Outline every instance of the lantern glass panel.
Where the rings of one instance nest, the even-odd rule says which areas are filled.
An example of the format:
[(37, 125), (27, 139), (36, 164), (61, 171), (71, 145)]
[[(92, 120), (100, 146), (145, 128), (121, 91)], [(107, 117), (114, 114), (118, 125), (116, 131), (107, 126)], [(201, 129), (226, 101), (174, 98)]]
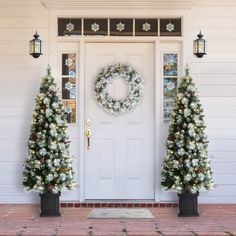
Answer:
[(31, 40), (30, 43), (30, 54), (33, 54), (35, 50), (34, 41), (35, 40)]
[(203, 40), (199, 40), (198, 47), (198, 53), (205, 53), (205, 42)]
[(35, 40), (35, 53), (41, 53), (41, 40)]
[(194, 40), (193, 46), (193, 50), (194, 54), (198, 52), (198, 40)]

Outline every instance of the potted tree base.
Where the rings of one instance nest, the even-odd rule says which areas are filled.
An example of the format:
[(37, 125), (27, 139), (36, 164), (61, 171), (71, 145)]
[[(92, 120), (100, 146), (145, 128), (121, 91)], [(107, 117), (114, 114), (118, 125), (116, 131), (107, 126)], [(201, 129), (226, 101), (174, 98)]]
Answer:
[(190, 193), (186, 193), (178, 194), (179, 198), (179, 211), (178, 216), (182, 217), (195, 216), (199, 216), (198, 207), (198, 198), (199, 194), (198, 192), (194, 194)]
[(40, 194), (41, 202), (41, 211), (40, 215), (41, 217), (48, 216), (61, 216), (60, 209), (60, 200), (59, 202), (60, 193), (55, 193), (57, 194), (51, 193), (42, 193), (44, 194)]

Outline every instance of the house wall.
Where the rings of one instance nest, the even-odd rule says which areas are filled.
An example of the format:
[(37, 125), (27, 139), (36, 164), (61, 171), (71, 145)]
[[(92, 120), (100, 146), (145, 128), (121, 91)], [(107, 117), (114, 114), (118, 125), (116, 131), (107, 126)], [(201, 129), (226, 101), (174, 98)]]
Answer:
[[(181, 11), (177, 10), (115, 10), (111, 11), (107, 9), (98, 13), (109, 16), (112, 12), (114, 16), (122, 14), (127, 16), (134, 15), (146, 15), (167, 16), (184, 15), (184, 62), (188, 62), (191, 69), (191, 74), (199, 89), (206, 116), (207, 130), (210, 142), (209, 147), (209, 154), (214, 157), (212, 162), (215, 173), (214, 178), (218, 187), (207, 193), (201, 193), (200, 202), (209, 203), (236, 203), (236, 124), (235, 120), (236, 112), (236, 48), (235, 44), (236, 38), (236, 2), (232, 0), (198, 0), (195, 6), (190, 10)], [(0, 68), (1, 72), (0, 105), (0, 203), (28, 203), (37, 201), (37, 194), (24, 192), (22, 185), (22, 165), (27, 155), (27, 142), (34, 103), (34, 99), (39, 90), (40, 78), (44, 75), (49, 59), (56, 61), (52, 48), (57, 46), (51, 45), (48, 49), (48, 42), (55, 42), (54, 29), (50, 28), (49, 11), (36, 0), (0, 0)], [(200, 28), (208, 42), (208, 54), (200, 60), (192, 55), (192, 42), (196, 36)], [(37, 29), (43, 41), (43, 56), (36, 60), (28, 55), (28, 43)], [(160, 201), (171, 201), (176, 199), (176, 194), (168, 194), (160, 191)], [(73, 192), (63, 196), (64, 200), (79, 200), (78, 189)], [(162, 139), (161, 144), (164, 148), (167, 127), (160, 129)], [(86, 15), (98, 14), (95, 10), (87, 11)], [(73, 15), (80, 16), (81, 12), (74, 11)], [(73, 145), (77, 142), (74, 137)], [(164, 158), (163, 152), (160, 158)], [(77, 167), (78, 160), (75, 161)]]
[[(36, 195), (32, 193), (25, 193), (22, 186), (22, 165), (27, 155), (27, 140), (29, 136), (30, 125), (32, 118), (32, 114), (34, 103), (34, 99), (38, 91), (41, 77), (45, 75), (45, 69), (48, 63), (48, 11), (37, 0), (10, 0), (4, 1), (0, 0), (0, 69), (1, 73), (0, 78), (1, 83), (0, 90), (0, 203), (16, 203), (31, 202), (35, 200), (32, 196)], [(36, 60), (29, 56), (29, 40), (32, 39), (36, 29), (37, 29), (43, 41), (43, 56)]]
[[(209, 154), (212, 158), (212, 163), (214, 171), (214, 180), (218, 186), (209, 193), (202, 193), (201, 202), (208, 202), (236, 203), (236, 111), (236, 44), (236, 2), (232, 0), (222, 1), (202, 0), (190, 11), (189, 27), (188, 34), (185, 36), (191, 40), (195, 37), (200, 28), (201, 29), (208, 43), (208, 55), (199, 60), (191, 54), (189, 57), (191, 73), (200, 92), (200, 96), (205, 112), (205, 118), (207, 127), (207, 131), (209, 139)], [(189, 52), (192, 51), (190, 46)]]

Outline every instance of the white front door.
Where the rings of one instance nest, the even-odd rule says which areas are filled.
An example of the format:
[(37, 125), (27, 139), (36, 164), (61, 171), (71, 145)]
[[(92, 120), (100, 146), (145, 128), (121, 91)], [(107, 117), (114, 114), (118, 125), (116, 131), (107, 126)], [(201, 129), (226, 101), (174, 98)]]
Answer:
[[(90, 140), (90, 149), (87, 149), (87, 138), (85, 142), (85, 199), (154, 199), (154, 44), (150, 43), (87, 43), (85, 47), (85, 121), (90, 118), (91, 124), (85, 124), (85, 129), (91, 129), (92, 133)], [(108, 113), (96, 104), (96, 100), (94, 96), (94, 84), (97, 75), (103, 67), (113, 64), (114, 63), (121, 63), (128, 64), (139, 72), (145, 81), (144, 86), (144, 96), (143, 103), (137, 107), (133, 112), (116, 116)], [(109, 89), (113, 97), (121, 98), (127, 95), (127, 88), (120, 80), (114, 80)]]

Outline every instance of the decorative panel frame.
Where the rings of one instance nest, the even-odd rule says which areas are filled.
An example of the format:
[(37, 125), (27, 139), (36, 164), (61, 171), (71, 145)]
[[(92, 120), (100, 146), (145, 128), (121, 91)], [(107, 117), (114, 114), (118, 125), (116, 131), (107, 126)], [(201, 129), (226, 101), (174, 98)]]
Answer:
[(100, 18), (96, 19), (97, 18), (92, 19), (88, 18), (90, 19), (83, 19), (83, 35), (87, 36), (91, 35), (95, 35), (106, 36), (108, 35), (108, 23), (107, 19)]
[(78, 88), (77, 84), (78, 78), (78, 65), (79, 67), (78, 58), (78, 53), (75, 51), (63, 51), (61, 52), (60, 53), (60, 69), (61, 87), (61, 91), (62, 101), (65, 107), (66, 114), (67, 114), (66, 118), (68, 125), (77, 124), (77, 99), (78, 101), (77, 94)]
[(165, 19), (160, 19), (160, 36), (181, 36), (182, 34), (182, 25), (181, 18), (172, 19), (164, 18)]
[(162, 123), (168, 125), (170, 121), (177, 92), (178, 88), (180, 71), (179, 73), (179, 53), (177, 52), (163, 52), (161, 56), (162, 58), (162, 67), (161, 71), (162, 83)]
[(74, 19), (58, 18), (58, 36), (65, 36), (78, 35), (82, 35), (82, 19), (78, 18)]
[(135, 36), (158, 36), (159, 28), (159, 20), (155, 18), (151, 18), (145, 19), (141, 18), (139, 19), (135, 19)]
[(174, 36), (182, 36), (182, 18), (178, 17), (179, 18), (110, 18), (105, 18), (58, 18), (58, 36), (121, 36), (154, 36), (163, 36), (167, 37)]

